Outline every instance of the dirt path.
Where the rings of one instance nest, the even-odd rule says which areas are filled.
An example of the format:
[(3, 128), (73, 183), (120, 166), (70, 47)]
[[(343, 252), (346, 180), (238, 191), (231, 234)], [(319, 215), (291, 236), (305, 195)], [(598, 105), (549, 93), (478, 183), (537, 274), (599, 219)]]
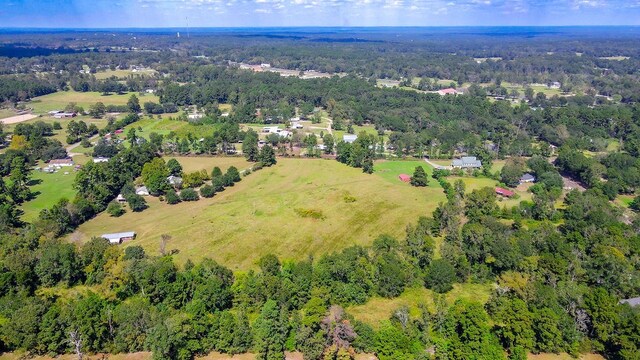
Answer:
[[(80, 153), (75, 153), (71, 151), (81, 145), (81, 142), (77, 142), (77, 143), (70, 145), (64, 150), (66, 150), (69, 157), (77, 156), (80, 155), (84, 155)], [(97, 134), (88, 139), (91, 141), (94, 140), (99, 137), (99, 134)]]
[(1, 122), (8, 125), (22, 122), (30, 120), (38, 117), (38, 115), (30, 114), (26, 114), (22, 115), (19, 115), (6, 118), (0, 120), (0, 122)]
[(450, 166), (443, 166), (432, 162), (427, 158), (425, 156), (424, 161), (436, 169), (449, 170), (453, 168)]

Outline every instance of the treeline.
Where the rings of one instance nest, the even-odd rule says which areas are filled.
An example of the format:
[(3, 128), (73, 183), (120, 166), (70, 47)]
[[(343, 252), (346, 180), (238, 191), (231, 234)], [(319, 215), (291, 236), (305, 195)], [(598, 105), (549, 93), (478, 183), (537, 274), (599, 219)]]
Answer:
[[(151, 256), (138, 246), (120, 247), (97, 237), (80, 246), (51, 238), (39, 223), (18, 234), (3, 233), (0, 238), (2, 275), (0, 305), (0, 345), (4, 351), (21, 350), (42, 354), (152, 351), (156, 359), (189, 359), (215, 350), (230, 353), (256, 352), (261, 359), (281, 359), (285, 350), (302, 352), (306, 359), (348, 359), (358, 352), (375, 353), (380, 359), (483, 358), (503, 359), (526, 359), (526, 352), (599, 352), (611, 359), (634, 359), (639, 350), (640, 311), (618, 301), (640, 292), (638, 224), (626, 225), (617, 220), (619, 214), (598, 191), (572, 192), (566, 197), (561, 227), (543, 221), (532, 227), (523, 226), (523, 214), (516, 208), (507, 212), (498, 207), (493, 189), (480, 189), (466, 195), (456, 184), (447, 203), (440, 205), (433, 218), (422, 217), (415, 225), (408, 226), (403, 240), (381, 234), (370, 247), (351, 247), (313, 259), (283, 262), (273, 255), (263, 256), (258, 263), (260, 270), (236, 274), (211, 259), (177, 266), (169, 255)], [(408, 288), (425, 286), (438, 294), (450, 291), (456, 283), (494, 283), (498, 284), (487, 304), (461, 300), (448, 305), (441, 295), (434, 295), (434, 307), (423, 303), (418, 312), (400, 306), (376, 329), (349, 316), (343, 309), (351, 305), (366, 303), (373, 296), (395, 298)], [(157, 241), (161, 254), (171, 254), (171, 236), (164, 236)], [(89, 288), (73, 298), (64, 294), (76, 291), (78, 284)], [(439, 258), (435, 256), (436, 243), (442, 239)], [(513, 219), (513, 225), (507, 225), (500, 218)]]

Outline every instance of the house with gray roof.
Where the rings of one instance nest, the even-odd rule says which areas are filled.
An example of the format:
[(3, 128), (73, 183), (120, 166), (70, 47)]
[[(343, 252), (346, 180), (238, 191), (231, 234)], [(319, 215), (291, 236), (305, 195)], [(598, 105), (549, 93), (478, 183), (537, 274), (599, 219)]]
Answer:
[(640, 297), (635, 297), (637, 298), (622, 299), (620, 302), (620, 304), (628, 304), (632, 307), (639, 306), (640, 304)]
[(478, 158), (471, 156), (467, 156), (469, 157), (463, 157), (459, 159), (454, 159), (451, 166), (454, 168), (466, 169), (473, 168), (479, 168), (483, 167), (481, 161), (477, 159)]
[(123, 242), (124, 241), (131, 240), (135, 239), (136, 233), (132, 231), (128, 231), (130, 232), (111, 233), (107, 234), (102, 234), (101, 237), (107, 239), (112, 244), (119, 244)]

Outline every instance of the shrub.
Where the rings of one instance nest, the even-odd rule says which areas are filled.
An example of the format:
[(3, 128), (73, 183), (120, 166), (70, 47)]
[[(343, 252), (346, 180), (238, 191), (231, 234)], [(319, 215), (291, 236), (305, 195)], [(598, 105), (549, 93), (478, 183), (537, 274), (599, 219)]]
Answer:
[(194, 189), (190, 188), (186, 188), (181, 191), (180, 196), (182, 201), (195, 201), (199, 200), (199, 196), (197, 192)]
[(126, 212), (125, 211), (119, 203), (115, 202), (110, 202), (107, 208), (107, 213), (111, 215), (113, 217), (118, 217), (124, 214)]
[(436, 292), (441, 293), (445, 293), (451, 290), (453, 282), (456, 280), (456, 275), (455, 268), (447, 261), (443, 259), (437, 259), (430, 264), (427, 275), (425, 279), (425, 285)]
[(180, 198), (174, 190), (170, 190), (166, 193), (165, 198), (167, 203), (172, 205), (181, 202)]
[(216, 192), (214, 187), (211, 185), (205, 185), (200, 188), (200, 195), (206, 198), (210, 198), (214, 196)]
[(126, 197), (126, 199), (128, 204), (132, 211), (137, 212), (138, 212), (142, 211), (148, 207), (146, 201), (142, 196), (136, 194), (132, 194)]
[(324, 219), (326, 218), (321, 210), (297, 208), (294, 210), (298, 216), (305, 218)]

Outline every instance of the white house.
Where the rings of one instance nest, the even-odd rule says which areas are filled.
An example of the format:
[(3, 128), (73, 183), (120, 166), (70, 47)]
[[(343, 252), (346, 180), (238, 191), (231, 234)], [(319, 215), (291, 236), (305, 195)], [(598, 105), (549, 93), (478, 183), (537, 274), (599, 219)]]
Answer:
[(57, 119), (67, 118), (71, 118), (76, 117), (77, 114), (74, 112), (60, 112), (53, 115), (53, 117)]
[(277, 133), (281, 131), (278, 126), (271, 126), (269, 127), (263, 127), (262, 132), (267, 133)]
[(127, 232), (114, 233), (106, 234), (102, 234), (101, 237), (107, 239), (112, 244), (119, 244), (125, 241), (131, 240), (135, 239), (136, 235), (136, 233), (132, 231)]
[(61, 167), (74, 166), (74, 164), (73, 159), (69, 158), (64, 158), (66, 159), (54, 159), (49, 161), (48, 164), (50, 166)]
[(109, 158), (103, 157), (96, 157), (92, 159), (94, 163), (99, 163), (108, 162), (109, 160)]
[(343, 141), (346, 143), (352, 143), (356, 141), (357, 137), (357, 135), (353, 134), (346, 134), (344, 135), (343, 136)]
[(200, 113), (196, 113), (194, 114), (190, 114), (188, 115), (188, 119), (193, 120), (202, 119), (204, 116), (205, 115)]
[(142, 196), (149, 196), (150, 194), (146, 186), (141, 186), (136, 188), (136, 194)]

